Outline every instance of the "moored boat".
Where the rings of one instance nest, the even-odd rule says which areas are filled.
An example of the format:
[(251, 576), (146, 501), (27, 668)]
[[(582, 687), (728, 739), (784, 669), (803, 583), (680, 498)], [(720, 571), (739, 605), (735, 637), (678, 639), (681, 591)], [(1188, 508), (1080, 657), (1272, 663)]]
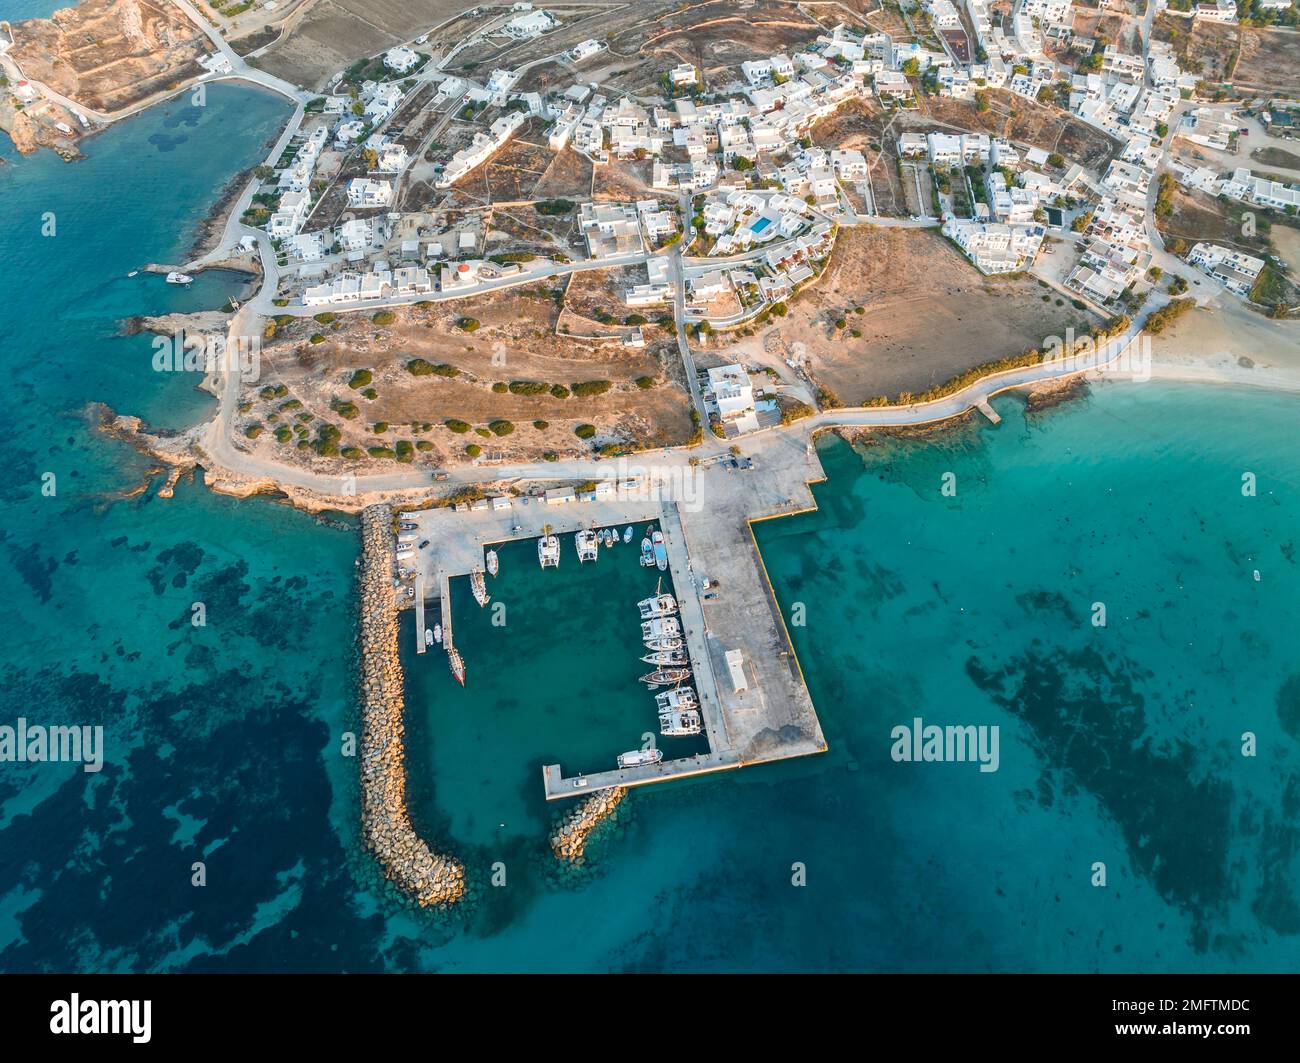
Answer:
[(681, 682), (690, 677), (690, 670), (686, 668), (661, 668), (641, 677), (640, 681), (652, 686), (658, 686)]
[(673, 594), (658, 594), (637, 603), (642, 620), (670, 616), (677, 612), (677, 604)]
[(652, 545), (656, 567), (661, 571), (665, 571), (668, 567), (668, 560), (663, 536), (661, 532), (656, 531), (653, 535), (652, 540)]
[(560, 560), (560, 547), (558, 538), (551, 533), (538, 538), (538, 554), (540, 566), (544, 569), (550, 567), (558, 567)]
[(433, 640), (441, 645), (442, 639), (442, 629), (440, 624), (435, 624), (433, 631)]
[(490, 596), (486, 589), (484, 570), (476, 567), (472, 571), (470, 576), (471, 582), (471, 586), (474, 597), (480, 606), (486, 606), (490, 600)]
[(643, 640), (667, 638), (677, 638), (681, 636), (681, 629), (679, 621), (674, 617), (660, 617), (646, 621), (641, 624)]
[(166, 282), (170, 284), (185, 285), (192, 283), (193, 277), (187, 274), (177, 271), (171, 271), (166, 276)]
[(652, 544), (650, 538), (643, 538), (641, 545), (641, 555), (640, 562), (643, 567), (650, 567), (655, 564)]
[(434, 633), (432, 629), (426, 628), (424, 632), (424, 643), (426, 647), (434, 645)]
[(450, 669), (455, 679), (463, 686), (465, 685), (465, 667), (463, 659), (457, 650), (452, 647), (448, 646), (448, 657)]
[(641, 660), (645, 663), (658, 666), (684, 666), (689, 664), (689, 658), (683, 650), (668, 650), (655, 652), (642, 656)]
[(675, 709), (659, 713), (660, 735), (674, 737), (692, 736), (700, 734), (702, 730), (702, 724), (700, 714), (696, 709)]
[(598, 553), (598, 537), (595, 531), (586, 529), (576, 532), (574, 541), (579, 561), (584, 562), (597, 559)]
[(658, 711), (663, 712), (675, 710), (683, 710), (698, 707), (698, 701), (695, 690), (690, 687), (678, 687), (674, 689), (656, 694), (656, 706)]
[(634, 534), (633, 527), (630, 525), (625, 528), (623, 535), (623, 541), (626, 545), (631, 542)]
[(679, 650), (683, 647), (683, 640), (679, 637), (656, 637), (644, 639), (644, 644), (647, 649), (656, 652), (663, 652)]
[(486, 554), (486, 569), (487, 573), (495, 577), (498, 573), (499, 569), (499, 558), (496, 550), (489, 550)]
[(643, 749), (626, 752), (618, 755), (617, 764), (619, 768), (626, 768), (659, 763), (663, 758), (663, 751), (656, 748)]

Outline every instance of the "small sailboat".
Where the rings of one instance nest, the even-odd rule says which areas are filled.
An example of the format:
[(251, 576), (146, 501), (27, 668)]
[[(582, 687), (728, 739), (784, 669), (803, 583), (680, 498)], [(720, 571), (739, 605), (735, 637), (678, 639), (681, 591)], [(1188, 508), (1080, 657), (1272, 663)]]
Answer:
[(659, 651), (642, 656), (641, 660), (645, 663), (658, 666), (684, 666), (690, 663), (686, 654), (680, 650), (670, 650), (668, 651)]
[(668, 685), (686, 680), (690, 677), (690, 670), (686, 668), (661, 668), (641, 677), (640, 681), (652, 686)]
[(187, 274), (173, 270), (166, 275), (166, 282), (170, 284), (185, 285), (192, 283), (193, 277)]
[(665, 571), (668, 567), (668, 560), (663, 536), (661, 532), (655, 531), (652, 537), (652, 545), (655, 563), (660, 571)]
[(617, 764), (619, 768), (624, 768), (655, 764), (659, 763), (663, 758), (663, 751), (657, 748), (636, 750), (619, 754), (617, 758)]
[(490, 596), (486, 589), (484, 570), (476, 567), (471, 572), (471, 586), (474, 597), (480, 606), (486, 606), (490, 600)]
[(441, 644), (442, 640), (442, 629), (440, 624), (435, 624), (433, 631), (433, 638), (436, 643)]
[(656, 652), (668, 652), (682, 649), (683, 645), (683, 640), (679, 637), (657, 637), (643, 640), (647, 649)]
[(623, 542), (626, 544), (630, 543), (633, 537), (634, 532), (633, 527), (630, 525), (625, 528), (623, 535)]
[(448, 645), (448, 657), (450, 669), (454, 677), (463, 687), (465, 684), (465, 667), (463, 659), (457, 650)]
[(489, 550), (486, 555), (486, 572), (494, 577), (498, 574), (499, 568), (499, 559), (496, 550)]

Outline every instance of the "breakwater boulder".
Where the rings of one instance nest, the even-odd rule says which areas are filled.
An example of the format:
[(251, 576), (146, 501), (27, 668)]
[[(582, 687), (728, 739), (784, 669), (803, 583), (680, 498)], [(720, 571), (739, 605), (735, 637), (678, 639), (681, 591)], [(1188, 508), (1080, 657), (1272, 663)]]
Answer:
[(361, 768), (361, 810), (364, 841), (377, 857), (387, 877), (423, 907), (443, 907), (457, 902), (465, 892), (464, 867), (453, 858), (433, 852), (412, 828), (405, 802), (403, 674), (398, 651), (398, 611), (394, 590), (395, 556), (391, 506), (378, 504), (361, 511), (362, 549), (360, 563), (360, 703), (362, 715)]
[(556, 827), (550, 838), (551, 847), (557, 859), (571, 863), (581, 862), (588, 840), (597, 827), (611, 816), (627, 795), (627, 787), (615, 787), (594, 792), (568, 813)]

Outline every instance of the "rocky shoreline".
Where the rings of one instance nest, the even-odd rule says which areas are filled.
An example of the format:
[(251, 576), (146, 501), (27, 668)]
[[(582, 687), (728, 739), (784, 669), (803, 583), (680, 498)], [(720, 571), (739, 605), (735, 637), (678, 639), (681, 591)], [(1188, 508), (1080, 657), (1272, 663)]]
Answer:
[(404, 702), (402, 670), (398, 653), (398, 617), (393, 585), (395, 561), (391, 506), (380, 504), (365, 509), (361, 515), (362, 548), (360, 562), (360, 705), (363, 718), (361, 748), (361, 799), (362, 833), (366, 844), (377, 856), (387, 878), (423, 907), (446, 907), (458, 901), (465, 892), (464, 866), (450, 857), (434, 853), (416, 833), (405, 805)]
[(554, 830), (550, 839), (551, 848), (557, 859), (571, 863), (581, 863), (589, 840), (596, 828), (613, 814), (628, 793), (628, 787), (615, 787), (594, 793), (568, 812)]

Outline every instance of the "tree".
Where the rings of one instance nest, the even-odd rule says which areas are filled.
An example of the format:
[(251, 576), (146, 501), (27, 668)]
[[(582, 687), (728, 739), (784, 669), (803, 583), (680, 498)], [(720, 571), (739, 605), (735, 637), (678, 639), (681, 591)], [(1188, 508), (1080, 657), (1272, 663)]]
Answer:
[(914, 76), (919, 72), (920, 66), (918, 58), (912, 57), (903, 62), (901, 69), (904, 74), (910, 76)]

